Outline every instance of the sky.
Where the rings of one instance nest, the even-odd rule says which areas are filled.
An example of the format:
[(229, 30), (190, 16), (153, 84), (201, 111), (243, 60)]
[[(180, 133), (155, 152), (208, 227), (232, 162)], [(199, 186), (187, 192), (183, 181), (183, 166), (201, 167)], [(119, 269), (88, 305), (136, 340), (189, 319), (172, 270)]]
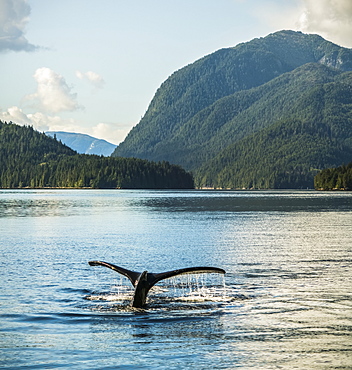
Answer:
[(317, 33), (328, 40), (345, 47), (352, 48), (352, 0), (137, 0), (0, 0), (0, 120), (25, 125), (30, 125), (40, 131), (62, 131), (82, 133), (119, 144), (145, 113), (157, 89), (173, 72), (219, 49), (230, 47), (284, 29), (298, 30), (307, 33)]

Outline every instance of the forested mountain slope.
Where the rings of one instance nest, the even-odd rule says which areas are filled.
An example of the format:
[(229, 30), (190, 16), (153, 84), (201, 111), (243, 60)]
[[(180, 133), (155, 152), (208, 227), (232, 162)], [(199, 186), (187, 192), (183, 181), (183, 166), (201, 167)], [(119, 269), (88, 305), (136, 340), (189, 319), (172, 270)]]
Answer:
[[(344, 120), (344, 141), (345, 155), (340, 154), (315, 163), (308, 147), (295, 154), (297, 147), (294, 142), (308, 143), (317, 140), (321, 154), (325, 151), (339, 151), (341, 133), (331, 128), (331, 141), (325, 142), (313, 137), (318, 130), (310, 136), (306, 131), (293, 130), (289, 140), (292, 144), (289, 149), (281, 134), (287, 121), (287, 131), (291, 132), (293, 122), (308, 123), (318, 128), (324, 117), (324, 125), (330, 126), (328, 120), (332, 117), (334, 122), (343, 120), (347, 117), (348, 103), (336, 102), (336, 108), (331, 97), (343, 90), (345, 99), (349, 99), (351, 75), (343, 72), (352, 70), (352, 50), (337, 46), (316, 35), (308, 35), (291, 31), (281, 31), (266, 37), (250, 41), (232, 48), (219, 50), (174, 73), (157, 91), (144, 117), (112, 154), (159, 160), (168, 160), (195, 172), (198, 186), (237, 187), (307, 186), (313, 186), (313, 172), (327, 165), (334, 166), (341, 164), (333, 161), (350, 161), (349, 155), (351, 126)], [(324, 88), (329, 90), (327, 107), (332, 111), (321, 116), (321, 108), (325, 103), (315, 89)], [(242, 150), (248, 145), (257, 141), (256, 133), (263, 139), (269, 130), (273, 141), (263, 140), (267, 144), (256, 146), (256, 150)], [(251, 181), (238, 181), (239, 170), (251, 162)], [(303, 173), (304, 182), (289, 174), (295, 173)], [(287, 161), (290, 156), (297, 159), (294, 164)], [(273, 173), (279, 174), (280, 180), (268, 180), (275, 177)], [(269, 146), (273, 153), (267, 158)], [(304, 105), (308, 96), (311, 103)], [(223, 180), (230, 176), (234, 181)], [(233, 150), (237, 151), (235, 157), (231, 154)], [(266, 171), (262, 169), (264, 158)], [(285, 149), (292, 151), (287, 156)], [(279, 160), (281, 169), (276, 168)], [(294, 136), (300, 131), (299, 137)]]
[(130, 188), (193, 188), (193, 178), (180, 167), (165, 162), (157, 163), (139, 159), (125, 158), (116, 158), (79, 154), (55, 139), (38, 132), (31, 127), (21, 126), (11, 123), (0, 122), (0, 188), (18, 188), (29, 187), (33, 188), (50, 187)]
[[(273, 123), (243, 138), (228, 146), (196, 171), (197, 186), (211, 186), (229, 188), (312, 188), (314, 184), (314, 177), (319, 170), (350, 162), (352, 158), (352, 72), (346, 72), (337, 76), (329, 82), (321, 83), (306, 89), (296, 98), (284, 103), (288, 95), (284, 95), (277, 101), (283, 110), (282, 118), (278, 115), (273, 119)], [(265, 110), (259, 112), (265, 122)], [(305, 70), (314, 66), (307, 66), (301, 67)]]
[(347, 190), (352, 191), (352, 161), (347, 165), (343, 165), (336, 168), (328, 168), (323, 170), (315, 176), (314, 183), (316, 189), (321, 190)]

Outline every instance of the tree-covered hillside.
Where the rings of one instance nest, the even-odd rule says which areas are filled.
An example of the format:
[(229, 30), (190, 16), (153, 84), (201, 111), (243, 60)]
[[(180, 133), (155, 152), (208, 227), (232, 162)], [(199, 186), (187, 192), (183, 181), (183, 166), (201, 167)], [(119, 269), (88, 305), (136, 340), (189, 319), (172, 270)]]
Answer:
[(193, 177), (178, 166), (171, 165), (167, 162), (156, 163), (134, 158), (109, 158), (93, 155), (80, 155), (57, 140), (36, 131), (30, 127), (21, 126), (11, 123), (0, 122), (0, 188), (18, 188), (29, 187), (33, 188), (48, 187), (80, 187), (103, 188), (193, 188)]
[[(351, 79), (352, 61), (352, 50), (340, 47), (325, 40), (319, 36), (290, 31), (281, 31), (263, 38), (253, 40), (235, 47), (217, 51), (176, 72), (162, 84), (156, 93), (144, 117), (112, 155), (130, 156), (155, 160), (166, 160), (180, 165), (196, 174), (196, 183), (200, 186), (233, 187), (290, 187), (313, 186), (314, 174), (325, 166), (337, 166), (343, 161), (350, 162), (352, 128), (349, 123), (350, 105), (335, 98), (343, 91), (344, 99), (349, 99)], [(293, 129), (293, 125), (315, 127), (314, 131)], [(320, 155), (312, 154), (313, 148), (322, 156), (324, 152), (331, 153), (324, 159), (317, 159)], [(330, 132), (330, 140), (326, 141), (321, 133)]]
[[(230, 188), (312, 188), (314, 184), (314, 177), (320, 169), (336, 166), (336, 164), (347, 163), (352, 159), (352, 72), (347, 72), (335, 78), (332, 82), (322, 83), (302, 91), (301, 95), (296, 99), (291, 101), (291, 107), (284, 104), (282, 99), (277, 100), (281, 107), (286, 108), (282, 119), (277, 118), (274, 123), (254, 133), (243, 138), (228, 146), (211, 160), (198, 169), (196, 173), (196, 185)], [(284, 100), (288, 97), (283, 95)]]
[(169, 139), (158, 144), (157, 150), (165, 154), (158, 159), (164, 158), (172, 162), (178, 162), (188, 169), (195, 170), (214, 157), (228, 146), (233, 144), (252, 134), (268, 127), (277, 121), (295, 114), (297, 104), (302, 98), (302, 94), (318, 85), (334, 81), (338, 72), (322, 65), (310, 63), (282, 75), (265, 84), (255, 88), (235, 93), (218, 100), (214, 103), (197, 114)]
[(323, 170), (315, 176), (314, 183), (316, 189), (321, 190), (352, 190), (352, 161), (347, 165), (343, 165), (336, 168), (328, 168)]

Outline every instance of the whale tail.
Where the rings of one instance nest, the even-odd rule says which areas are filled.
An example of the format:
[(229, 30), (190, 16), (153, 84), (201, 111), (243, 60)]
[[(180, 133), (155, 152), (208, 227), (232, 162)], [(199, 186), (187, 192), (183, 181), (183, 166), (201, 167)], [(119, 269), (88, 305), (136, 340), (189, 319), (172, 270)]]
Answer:
[(123, 268), (106, 262), (100, 261), (89, 261), (89, 266), (104, 266), (113, 270), (127, 277), (135, 288), (134, 296), (132, 302), (132, 307), (140, 308), (144, 306), (146, 302), (147, 295), (150, 289), (158, 282), (165, 279), (175, 276), (184, 274), (205, 273), (216, 273), (225, 274), (225, 270), (220, 268), (212, 267), (193, 267), (180, 269), (159, 273), (148, 273), (147, 271), (139, 272), (134, 271)]

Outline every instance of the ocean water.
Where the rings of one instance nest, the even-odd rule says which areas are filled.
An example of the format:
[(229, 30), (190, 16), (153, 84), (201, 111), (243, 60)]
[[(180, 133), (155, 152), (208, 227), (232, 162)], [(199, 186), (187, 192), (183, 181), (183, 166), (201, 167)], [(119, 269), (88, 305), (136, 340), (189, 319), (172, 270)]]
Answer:
[[(352, 193), (343, 192), (287, 191), (169, 191), (87, 190), (0, 190), (0, 369), (211, 369), (352, 369), (352, 363), (352, 266)], [(214, 274), (189, 275), (160, 282), (150, 291), (145, 309), (133, 309), (130, 304), (133, 290), (128, 279), (107, 268), (87, 265), (89, 260), (101, 260), (136, 271), (159, 272), (193, 266), (212, 266), (226, 269), (225, 276)]]

